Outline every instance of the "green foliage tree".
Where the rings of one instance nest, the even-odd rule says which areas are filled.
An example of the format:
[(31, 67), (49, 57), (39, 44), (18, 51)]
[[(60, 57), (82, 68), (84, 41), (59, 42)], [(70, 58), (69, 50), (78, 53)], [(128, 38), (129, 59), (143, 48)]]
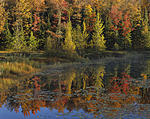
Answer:
[(22, 51), (26, 49), (26, 43), (24, 33), (23, 27), (20, 28), (18, 25), (16, 29), (14, 29), (13, 39), (12, 37), (13, 40), (12, 45), (13, 50), (20, 51)]
[(100, 20), (100, 15), (101, 14), (97, 13), (97, 19), (94, 27), (94, 31), (92, 37), (91, 44), (92, 48), (95, 48), (97, 50), (105, 50), (106, 46), (105, 45), (106, 40), (105, 42), (103, 32), (104, 27), (101, 18)]
[(140, 23), (138, 27), (137, 25), (131, 33), (132, 41), (132, 48), (135, 49), (143, 49), (144, 47), (144, 43), (142, 31), (142, 26)]
[(76, 25), (78, 26), (72, 30), (72, 37), (74, 44), (75, 42), (77, 52), (81, 55), (86, 47), (87, 46), (87, 42), (86, 37), (87, 39), (87, 35), (84, 31), (82, 32), (80, 25)]
[(70, 19), (68, 23), (67, 23), (65, 36), (64, 47), (63, 45), (64, 50), (71, 52), (75, 52), (76, 47), (75, 44), (72, 39), (72, 27)]
[(131, 49), (132, 45), (131, 41), (132, 43), (131, 38), (131, 34), (129, 33), (125, 35), (125, 36), (119, 33), (119, 35), (118, 39), (119, 39), (117, 44), (118, 44), (120, 48), (118, 49), (126, 50)]
[(3, 33), (5, 38), (4, 44), (5, 42), (5, 48), (10, 49), (12, 48), (12, 38), (13, 36), (11, 32), (10, 31), (8, 21), (7, 21), (5, 25), (5, 29)]
[(46, 44), (46, 50), (48, 51), (52, 50), (56, 50), (57, 46), (57, 43), (55, 39), (53, 39), (50, 35), (47, 37)]
[[(89, 37), (89, 34), (88, 34), (85, 21), (83, 23), (83, 31), (82, 35), (83, 39), (87, 42), (85, 43), (89, 42), (87, 41)], [(87, 48), (87, 43), (86, 46)]]
[(138, 23), (134, 29), (132, 33), (132, 37), (133, 47), (135, 49), (149, 49), (150, 47), (150, 37), (149, 33), (150, 35), (148, 21), (148, 16), (147, 9), (145, 9), (145, 13), (144, 18), (141, 18), (141, 19)]
[(119, 49), (119, 45), (117, 48), (116, 45), (118, 45), (117, 43), (118, 35), (118, 31), (114, 31), (111, 27), (112, 27), (112, 20), (109, 15), (108, 17), (107, 15), (106, 19), (104, 31), (104, 34), (106, 42), (105, 44), (108, 50), (117, 49)]
[(28, 46), (29, 50), (37, 50), (38, 44), (39, 41), (37, 40), (32, 31), (31, 32), (30, 37), (28, 42)]

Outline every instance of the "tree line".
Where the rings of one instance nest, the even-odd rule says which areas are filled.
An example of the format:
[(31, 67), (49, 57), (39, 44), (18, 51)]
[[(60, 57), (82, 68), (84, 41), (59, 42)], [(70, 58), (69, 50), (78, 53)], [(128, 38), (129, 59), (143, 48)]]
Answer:
[(58, 50), (74, 53), (83, 54), (85, 51), (90, 50), (100, 51), (105, 50), (137, 50), (150, 49), (150, 8), (148, 3), (146, 0), (142, 0), (142, 2), (138, 0), (1, 0), (0, 5), (0, 46), (1, 50), (5, 50), (10, 49), (17, 51), (23, 51), (27, 50), (31, 51), (38, 50), (44, 50), (51, 51), (51, 50), (60, 51)]

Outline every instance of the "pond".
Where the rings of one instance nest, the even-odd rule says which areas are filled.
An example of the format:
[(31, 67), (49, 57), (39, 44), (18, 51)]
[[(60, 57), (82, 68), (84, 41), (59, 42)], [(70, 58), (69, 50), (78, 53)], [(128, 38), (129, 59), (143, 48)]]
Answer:
[[(150, 118), (150, 57), (147, 55), (141, 55), (136, 57), (129, 57), (123, 58), (104, 60), (97, 61), (90, 63), (77, 63), (60, 65), (56, 65), (51, 67), (47, 66), (46, 68), (41, 71), (31, 75), (24, 71), (25, 75), (14, 74), (16, 73), (11, 70), (11, 75), (7, 73), (1, 73), (0, 86), (0, 119), (66, 119), (107, 119), (111, 118), (118, 119), (131, 119), (135, 118), (140, 119), (146, 119)], [(2, 68), (8, 71), (8, 68), (5, 69), (6, 65), (1, 62)], [(27, 71), (36, 69), (26, 66)], [(18, 67), (22, 67), (22, 64), (19, 64)], [(15, 65), (11, 67), (17, 67), (16, 63)]]

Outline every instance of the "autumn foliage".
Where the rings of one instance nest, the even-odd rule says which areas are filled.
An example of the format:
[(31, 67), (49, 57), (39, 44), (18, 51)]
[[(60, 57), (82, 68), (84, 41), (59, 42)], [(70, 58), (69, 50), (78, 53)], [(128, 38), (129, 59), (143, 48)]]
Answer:
[[(70, 35), (68, 38), (68, 30), (65, 28), (68, 27), (68, 23), (72, 24), (70, 34), (72, 35), (74, 30), (79, 26), (81, 27), (81, 34), (86, 33), (88, 37), (83, 37), (84, 44), (82, 45), (87, 47), (81, 48), (82, 52), (93, 49), (92, 44), (92, 38), (94, 38), (95, 42), (100, 41), (100, 39), (96, 39), (95, 34), (95, 25), (97, 21), (97, 14), (100, 14), (101, 23), (104, 28), (101, 33), (105, 42), (104, 43), (102, 39), (100, 44), (103, 44), (103, 48), (108, 49), (126, 50), (131, 49), (145, 49), (150, 47), (145, 43), (149, 43), (149, 5), (147, 1), (142, 0), (140, 3), (139, 0), (130, 0), (132, 1), (121, 0), (123, 1), (117, 0), (110, 1), (106, 0), (90, 0), (86, 1), (78, 0), (15, 0), (0, 1), (0, 39), (1, 39), (0, 43), (3, 49), (10, 49), (15, 46), (14, 42), (21, 42), (15, 39), (18, 38), (23, 38), (24, 50), (27, 50), (30, 45), (30, 38), (31, 32), (35, 38), (35, 44), (39, 44), (29, 49), (36, 50), (44, 50), (45, 48), (51, 49), (51, 44), (46, 41), (50, 38), (55, 42), (53, 49), (54, 48), (61, 51), (66, 47), (65, 44), (70, 44), (69, 42), (73, 42), (71, 44), (77, 44), (74, 42), (79, 39), (69, 40), (64, 40), (70, 38)], [(72, 46), (74, 51), (81, 54), (81, 53), (77, 47), (79, 46)], [(9, 40), (8, 35), (8, 31), (13, 40)], [(18, 37), (17, 34), (18, 31), (23, 31)], [(11, 47), (8, 48), (8, 44), (7, 46), (8, 41)], [(22, 50), (20, 46), (20, 48), (16, 50)], [(72, 36), (72, 39), (77, 37)], [(136, 44), (138, 45), (136, 48)]]

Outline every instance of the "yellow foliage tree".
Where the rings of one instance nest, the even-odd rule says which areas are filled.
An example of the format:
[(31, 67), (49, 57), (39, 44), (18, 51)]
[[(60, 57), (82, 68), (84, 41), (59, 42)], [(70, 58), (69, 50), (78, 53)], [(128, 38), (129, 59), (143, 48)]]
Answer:
[(16, 5), (13, 10), (14, 10), (14, 15), (16, 19), (15, 23), (14, 21), (14, 26), (18, 26), (23, 25), (25, 32), (25, 34), (29, 34), (30, 32), (30, 30), (29, 30), (31, 26), (32, 23), (29, 23), (32, 21), (29, 19), (32, 19), (32, 16), (31, 11), (33, 7), (31, 3), (33, 1), (29, 0), (17, 0)]
[(69, 51), (74, 52), (75, 52), (76, 47), (74, 42), (72, 40), (72, 27), (70, 19), (68, 23), (67, 22), (66, 31), (64, 44), (63, 48), (64, 46), (64, 50), (71, 52)]
[(0, 34), (4, 29), (4, 27), (6, 19), (6, 12), (4, 8), (4, 3), (3, 2), (1, 3), (0, 1)]
[(85, 6), (85, 14), (88, 16), (92, 15), (92, 12), (93, 10), (90, 4), (89, 4)]

